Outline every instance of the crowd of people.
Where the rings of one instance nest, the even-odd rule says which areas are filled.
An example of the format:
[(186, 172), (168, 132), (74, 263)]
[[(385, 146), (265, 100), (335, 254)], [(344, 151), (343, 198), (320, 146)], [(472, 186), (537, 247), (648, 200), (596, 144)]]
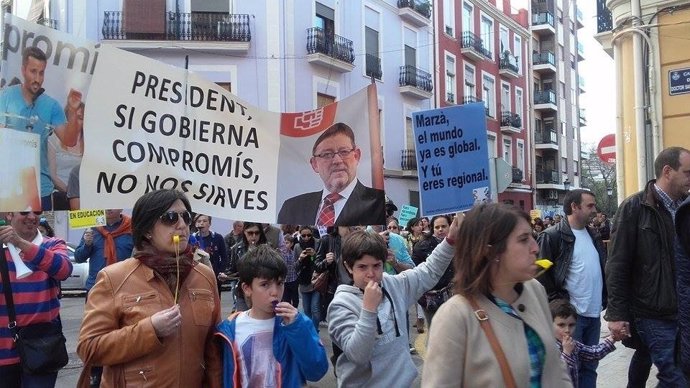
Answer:
[[(623, 201), (612, 223), (597, 207), (597, 196), (585, 189), (569, 190), (563, 201), (563, 213), (535, 220), (522, 210), (507, 204), (483, 203), (462, 214), (410, 219), (403, 227), (393, 215), (397, 208), (388, 206), (386, 225), (328, 227), (323, 236), (314, 225), (274, 225), (236, 221), (227, 236), (213, 231), (211, 215), (194, 214), (186, 195), (176, 190), (154, 190), (137, 199), (130, 218), (117, 208), (106, 211), (106, 226), (86, 230), (75, 252), (75, 260), (91, 262), (77, 352), (85, 364), (78, 387), (160, 386), (171, 387), (298, 387), (323, 378), (331, 366), (341, 387), (409, 387), (417, 377), (409, 331), (429, 332), (421, 382), (422, 387), (487, 387), (491, 386), (540, 387), (596, 387), (598, 361), (614, 350), (618, 340), (635, 349), (629, 372), (629, 387), (645, 387), (652, 363), (657, 366), (659, 387), (686, 387), (690, 370), (690, 287), (690, 151), (675, 146), (659, 153), (655, 163), (655, 178), (640, 192)], [(5, 213), (6, 225), (0, 227), (0, 241), (5, 245), (1, 299), (6, 306), (8, 292), (14, 295), (17, 327), (48, 321), (61, 328), (57, 285), (72, 272), (64, 241), (52, 236), (40, 211)], [(26, 371), (15, 345), (7, 308), (0, 310), (0, 369), (5, 387), (55, 387), (57, 371), (41, 374)], [(221, 317), (222, 284), (233, 283), (232, 315)], [(548, 258), (554, 265), (537, 277), (537, 258)], [(333, 347), (326, 350), (318, 335), (325, 326)], [(601, 340), (601, 312), (609, 323), (610, 335)], [(28, 275), (17, 273), (21, 261), (28, 269)]]

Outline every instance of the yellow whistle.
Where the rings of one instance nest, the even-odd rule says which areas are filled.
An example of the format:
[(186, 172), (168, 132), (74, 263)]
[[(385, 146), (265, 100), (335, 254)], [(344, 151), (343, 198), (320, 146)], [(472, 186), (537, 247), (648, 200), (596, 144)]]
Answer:
[(535, 278), (540, 276), (552, 266), (553, 264), (554, 263), (547, 259), (540, 259), (535, 261), (536, 265), (542, 268), (540, 271), (539, 270), (535, 276), (534, 275)]
[(178, 235), (174, 235), (172, 240), (173, 240), (174, 245), (175, 244), (179, 244), (180, 242), (180, 236)]

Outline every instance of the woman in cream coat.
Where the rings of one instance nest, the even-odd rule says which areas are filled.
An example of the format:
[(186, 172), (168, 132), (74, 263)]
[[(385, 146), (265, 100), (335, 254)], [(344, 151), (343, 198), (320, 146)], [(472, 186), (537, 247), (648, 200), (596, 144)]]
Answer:
[(484, 310), (507, 360), (517, 387), (572, 387), (565, 366), (559, 357), (552, 328), (552, 320), (544, 288), (533, 278), (537, 269), (535, 261), (539, 249), (532, 235), (529, 216), (519, 209), (503, 204), (480, 204), (467, 213), (463, 225), (455, 237), (455, 296), (442, 305), (435, 316), (431, 329), (423, 372), (422, 387), (436, 388), (451, 387), (506, 387), (499, 363), (468, 299), (473, 298), (481, 310)]

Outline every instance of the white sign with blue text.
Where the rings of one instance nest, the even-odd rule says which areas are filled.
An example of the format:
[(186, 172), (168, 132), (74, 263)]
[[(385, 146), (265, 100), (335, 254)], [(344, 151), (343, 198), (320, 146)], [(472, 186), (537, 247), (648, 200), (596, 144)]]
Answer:
[(490, 201), (490, 181), (485, 108), (481, 102), (413, 113), (413, 117), (419, 178), (419, 188), (422, 214), (427, 215), (443, 214), (467, 210), (477, 203)]

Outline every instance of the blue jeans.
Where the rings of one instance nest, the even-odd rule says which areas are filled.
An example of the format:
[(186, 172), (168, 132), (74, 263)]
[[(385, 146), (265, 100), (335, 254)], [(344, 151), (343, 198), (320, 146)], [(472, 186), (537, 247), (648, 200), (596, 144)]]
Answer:
[(303, 307), (304, 314), (311, 319), (314, 325), (317, 332), (319, 331), (319, 324), (321, 316), (320, 299), (321, 296), (319, 292), (311, 291), (313, 292), (301, 292)]
[(642, 341), (647, 348), (652, 360), (658, 371), (657, 378), (659, 382), (657, 387), (686, 387), (687, 385), (685, 378), (682, 371), (676, 361), (676, 342), (678, 331), (677, 320), (663, 320), (643, 318), (635, 318), (635, 325)]
[[(587, 317), (578, 315), (575, 331), (573, 335), (573, 338), (585, 345), (598, 345), (600, 338), (601, 322), (599, 317)], [(581, 360), (578, 367), (579, 372), (578, 387), (581, 388), (595, 388), (596, 386), (598, 361), (583, 361)]]
[(33, 375), (25, 374), (22, 370), (20, 364), (13, 364), (15, 365), (0, 366), (0, 386), (8, 388), (54, 388), (55, 386), (58, 373), (57, 372), (43, 375)]

